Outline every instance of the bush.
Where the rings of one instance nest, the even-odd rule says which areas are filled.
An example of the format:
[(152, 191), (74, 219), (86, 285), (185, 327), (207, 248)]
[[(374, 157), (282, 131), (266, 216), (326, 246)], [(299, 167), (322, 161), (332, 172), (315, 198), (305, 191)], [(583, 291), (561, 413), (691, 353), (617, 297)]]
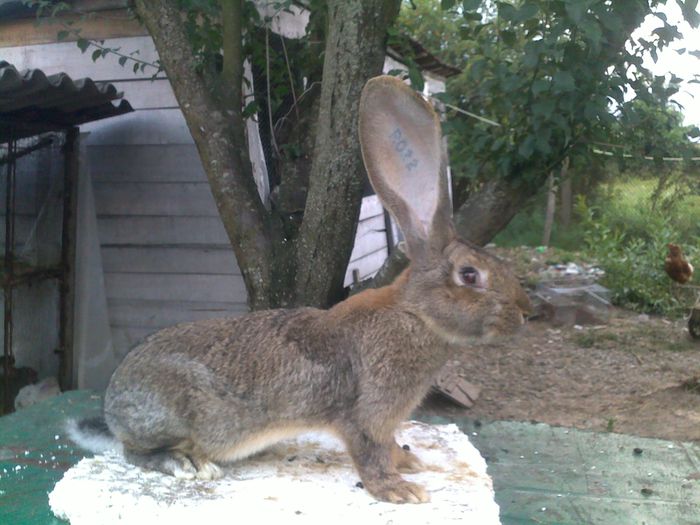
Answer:
[(653, 208), (649, 200), (633, 199), (628, 195), (626, 199), (615, 199), (614, 204), (603, 208), (587, 206), (583, 198), (577, 204), (578, 212), (583, 219), (584, 239), (588, 250), (605, 272), (602, 284), (611, 290), (613, 303), (636, 311), (676, 316), (682, 315), (690, 305), (693, 295), (692, 291), (675, 287), (664, 271), (664, 263), (668, 242), (680, 242), (687, 256), (692, 259), (699, 253), (697, 246), (697, 235), (691, 235), (690, 229), (697, 230), (698, 224), (686, 223), (690, 228), (684, 231), (680, 228), (681, 224), (674, 222), (674, 214), (665, 214)]

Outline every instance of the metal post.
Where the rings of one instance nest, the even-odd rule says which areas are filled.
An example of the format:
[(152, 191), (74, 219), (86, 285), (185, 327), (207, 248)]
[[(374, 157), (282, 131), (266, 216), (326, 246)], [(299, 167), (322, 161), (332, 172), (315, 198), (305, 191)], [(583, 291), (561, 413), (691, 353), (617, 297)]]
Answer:
[(3, 377), (4, 381), (3, 390), (3, 414), (12, 411), (11, 386), (10, 376), (14, 364), (12, 343), (13, 327), (12, 315), (13, 305), (14, 255), (16, 172), (16, 161), (15, 156), (17, 144), (15, 140), (11, 140), (8, 144), (8, 159), (12, 159), (7, 163), (6, 178), (5, 226), (4, 279), (3, 283), (4, 305)]
[(59, 350), (59, 383), (63, 391), (74, 388), (73, 351), (73, 333), (75, 286), (75, 253), (77, 190), (77, 184), (79, 157), (79, 128), (72, 128), (66, 131), (66, 138), (64, 148), (63, 220), (62, 229), (61, 277), (60, 286), (60, 303)]

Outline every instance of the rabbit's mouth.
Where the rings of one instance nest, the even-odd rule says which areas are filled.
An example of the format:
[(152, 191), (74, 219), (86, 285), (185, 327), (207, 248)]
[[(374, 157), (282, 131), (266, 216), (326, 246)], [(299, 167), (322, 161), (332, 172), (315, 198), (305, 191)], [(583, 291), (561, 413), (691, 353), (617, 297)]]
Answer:
[(425, 324), (429, 330), (445, 342), (451, 345), (460, 346), (469, 346), (479, 342), (483, 339), (480, 334), (468, 333), (452, 329), (439, 322), (433, 317), (422, 312), (418, 312), (417, 315)]

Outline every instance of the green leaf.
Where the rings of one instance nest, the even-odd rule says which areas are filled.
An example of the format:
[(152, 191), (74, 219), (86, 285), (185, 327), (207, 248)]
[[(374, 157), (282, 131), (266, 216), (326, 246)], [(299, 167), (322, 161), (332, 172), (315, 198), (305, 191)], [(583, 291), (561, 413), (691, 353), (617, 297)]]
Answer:
[(700, 25), (700, 15), (697, 10), (698, 0), (687, 0), (683, 2), (679, 0), (679, 5), (681, 6), (681, 10), (685, 19), (691, 27), (696, 28)]
[(517, 12), (516, 8), (512, 5), (508, 3), (502, 2), (497, 2), (498, 16), (506, 20), (510, 21), (514, 20), (515, 16), (516, 16)]
[(490, 152), (495, 152), (499, 150), (503, 147), (506, 142), (506, 137), (500, 137), (493, 141), (493, 142), (490, 148)]
[(522, 61), (523, 65), (527, 68), (534, 68), (537, 64), (539, 60), (540, 53), (541, 47), (541, 41), (529, 41), (525, 46), (525, 54)]
[(86, 52), (90, 45), (89, 41), (88, 40), (83, 38), (79, 38), (76, 43), (82, 53)]
[(462, 5), (464, 11), (473, 11), (479, 8), (481, 4), (481, 0), (463, 0)]
[(594, 51), (597, 54), (599, 50), (603, 39), (603, 35), (602, 30), (598, 22), (594, 20), (588, 19), (582, 22), (580, 26)]
[(535, 141), (537, 150), (546, 155), (551, 154), (552, 149), (549, 143), (551, 136), (551, 127), (546, 127), (539, 130), (536, 136), (536, 140)]
[(502, 84), (506, 91), (511, 92), (518, 91), (523, 83), (522, 77), (518, 75), (507, 75), (505, 79)]
[(479, 12), (474, 12), (464, 11), (463, 13), (463, 17), (467, 20), (479, 22), (482, 20), (482, 16)]
[(652, 34), (656, 34), (659, 38), (661, 42), (660, 43), (666, 44), (678, 38), (682, 38), (682, 35), (675, 26), (669, 25), (667, 24), (662, 27), (657, 28), (652, 31)]
[(516, 35), (514, 31), (510, 30), (504, 30), (500, 32), (500, 36), (504, 44), (509, 47), (513, 47), (516, 42)]
[(522, 141), (518, 149), (518, 154), (526, 159), (530, 158), (534, 152), (535, 144), (535, 137), (530, 134)]
[(101, 49), (98, 49), (94, 51), (93, 50), (92, 57), (93, 62), (96, 62), (97, 59), (103, 56), (102, 51)]
[(552, 99), (547, 99), (536, 102), (532, 104), (532, 113), (536, 116), (545, 118), (549, 118), (552, 114), (555, 108), (556, 101)]
[(544, 92), (548, 90), (550, 86), (550, 82), (545, 79), (538, 79), (533, 82), (532, 87), (532, 91), (535, 96), (537, 96)]
[(558, 93), (569, 92), (575, 90), (575, 81), (573, 76), (567, 71), (557, 71), (553, 76), (552, 80), (553, 88), (554, 92)]
[(121, 66), (123, 67), (127, 61), (128, 57), (124, 56), (121, 56), (118, 61), (120, 65)]
[(417, 91), (422, 92), (424, 87), (424, 80), (420, 70), (416, 65), (411, 65), (408, 70), (409, 79), (412, 87)]
[(539, 8), (537, 4), (531, 2), (525, 4), (519, 9), (517, 11), (514, 21), (519, 22), (523, 22), (527, 20), (535, 18), (539, 12)]
[(247, 118), (252, 116), (256, 114), (259, 110), (259, 105), (257, 101), (252, 101), (254, 102), (249, 103), (244, 109), (242, 113), (242, 118)]
[(456, 1), (457, 0), (441, 0), (441, 9), (445, 11), (449, 10), (450, 9), (455, 5)]
[(588, 9), (587, 3), (581, 0), (567, 0), (565, 3), (565, 10), (567, 14), (575, 24), (580, 24), (582, 21)]

